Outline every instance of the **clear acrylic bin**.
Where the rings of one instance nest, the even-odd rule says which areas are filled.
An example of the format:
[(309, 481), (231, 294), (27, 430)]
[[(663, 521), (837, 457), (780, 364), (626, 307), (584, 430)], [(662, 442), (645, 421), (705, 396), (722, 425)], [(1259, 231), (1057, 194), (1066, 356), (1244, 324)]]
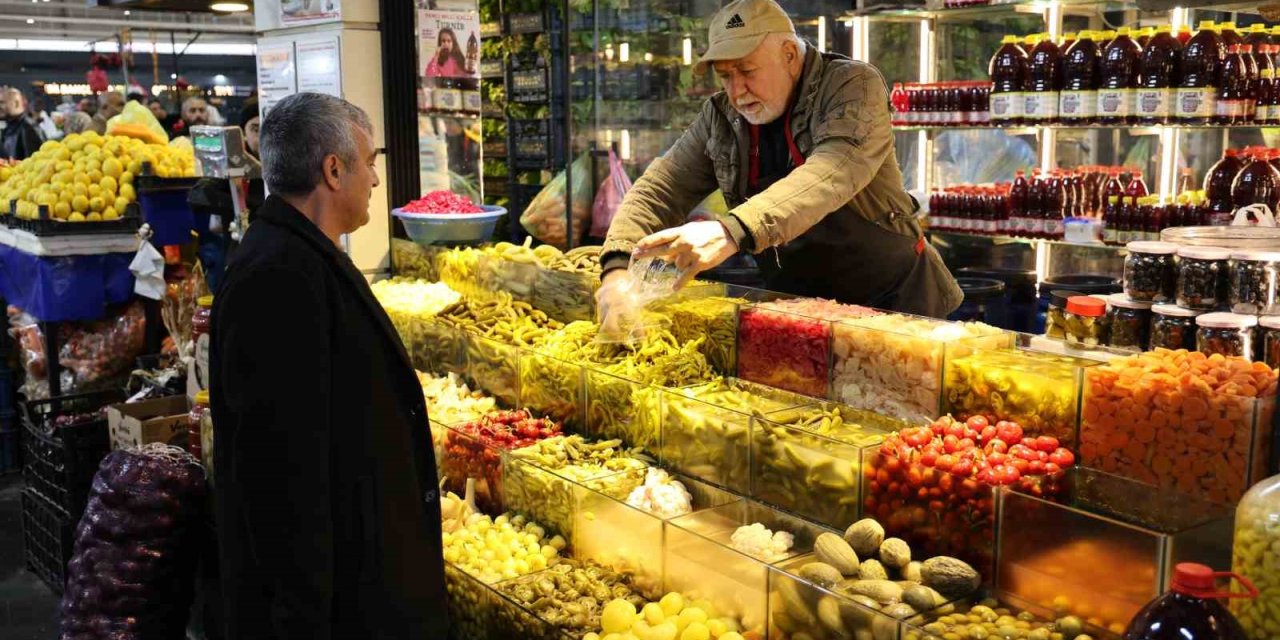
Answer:
[(519, 390), (520, 374), (519, 376), (520, 348), (489, 338), (470, 333), (465, 333), (465, 380), (472, 389), (481, 389), (488, 395), (496, 399), (501, 406), (517, 407), (520, 399)]
[(548, 417), (562, 423), (567, 431), (581, 429), (585, 421), (585, 375), (583, 366), (548, 356), (526, 349), (521, 349), (519, 360), (520, 386), (520, 406), (540, 415)]
[(999, 589), (1047, 609), (1077, 616), (1117, 634), (1139, 609), (1167, 589), (1176, 563), (1193, 561), (1215, 567), (1230, 567), (1231, 556), (1233, 508), (1079, 466), (1067, 471), (1056, 497), (1035, 497), (1017, 489), (1002, 492), (997, 581)]

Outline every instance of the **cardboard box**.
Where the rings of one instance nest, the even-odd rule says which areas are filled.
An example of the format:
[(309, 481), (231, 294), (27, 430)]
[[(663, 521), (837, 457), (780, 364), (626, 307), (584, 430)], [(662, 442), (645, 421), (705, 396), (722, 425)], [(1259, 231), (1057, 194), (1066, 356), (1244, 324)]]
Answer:
[(186, 396), (178, 395), (138, 403), (110, 405), (107, 409), (111, 447), (114, 450), (157, 442), (161, 442), (185, 448), (188, 441), (188, 420), (189, 406)]

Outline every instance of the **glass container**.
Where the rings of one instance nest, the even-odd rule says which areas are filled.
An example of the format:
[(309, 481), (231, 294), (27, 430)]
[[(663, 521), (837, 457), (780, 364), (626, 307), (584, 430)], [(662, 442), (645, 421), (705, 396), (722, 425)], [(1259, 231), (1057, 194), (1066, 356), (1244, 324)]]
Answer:
[(198, 459), (202, 459), (202, 445), (201, 428), (205, 417), (210, 411), (210, 398), (208, 390), (197, 392), (194, 398), (194, 402), (188, 416), (187, 441), (187, 450)]
[(1230, 302), (1233, 312), (1243, 314), (1272, 315), (1280, 314), (1280, 252), (1272, 251), (1242, 251), (1233, 253), (1230, 281)]
[(1130, 299), (1151, 302), (1170, 302), (1174, 300), (1177, 274), (1175, 256), (1179, 247), (1173, 243), (1140, 241), (1129, 243), (1126, 247), (1128, 252), (1124, 265), (1124, 292)]
[(1213, 310), (1228, 303), (1228, 288), (1230, 250), (1216, 247), (1182, 247), (1178, 252), (1179, 264), (1176, 288), (1176, 301), (1178, 305), (1186, 308), (1202, 310)]
[(1260, 340), (1262, 351), (1259, 359), (1273, 369), (1280, 369), (1280, 316), (1266, 316), (1259, 319), (1262, 335)]
[(1106, 302), (1091, 296), (1075, 296), (1068, 300), (1065, 316), (1065, 339), (1068, 344), (1081, 347), (1092, 347), (1104, 345), (1106, 338)]
[(1253, 316), (1222, 312), (1201, 315), (1197, 319), (1197, 350), (1205, 354), (1241, 357), (1252, 360), (1255, 356), (1255, 334), (1259, 319)]
[(1110, 295), (1107, 300), (1108, 308), (1106, 322), (1108, 329), (1108, 347), (1142, 352), (1148, 347), (1148, 334), (1151, 323), (1152, 312), (1151, 311), (1152, 303), (1132, 300), (1124, 293)]
[(1258, 598), (1232, 601), (1232, 611), (1251, 640), (1280, 637), (1280, 608), (1275, 595), (1280, 592), (1280, 476), (1272, 476), (1258, 483), (1245, 494), (1236, 510), (1232, 568), (1234, 572), (1251, 580), (1263, 595)]
[(1175, 350), (1181, 349), (1192, 350), (1196, 349), (1196, 319), (1202, 312), (1183, 308), (1172, 304), (1156, 304), (1151, 307), (1152, 315), (1149, 336), (1149, 345), (1151, 349), (1161, 348)]

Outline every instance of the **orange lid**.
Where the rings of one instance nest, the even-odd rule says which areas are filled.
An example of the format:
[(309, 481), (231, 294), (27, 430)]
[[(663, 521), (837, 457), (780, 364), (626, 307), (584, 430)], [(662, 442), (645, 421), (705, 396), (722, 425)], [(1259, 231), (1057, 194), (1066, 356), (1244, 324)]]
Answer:
[(1066, 311), (1079, 316), (1090, 317), (1101, 317), (1105, 315), (1106, 309), (1106, 303), (1100, 299), (1089, 296), (1074, 296), (1068, 299)]

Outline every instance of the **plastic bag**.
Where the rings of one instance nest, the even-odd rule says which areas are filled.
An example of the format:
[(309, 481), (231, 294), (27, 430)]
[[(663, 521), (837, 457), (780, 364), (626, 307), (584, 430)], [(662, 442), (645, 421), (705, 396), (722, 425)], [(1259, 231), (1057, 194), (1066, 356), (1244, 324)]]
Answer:
[[(595, 340), (604, 343), (620, 343), (633, 344), (643, 339), (651, 330), (660, 327), (666, 320), (661, 314), (646, 313), (646, 309), (652, 303), (675, 294), (675, 284), (682, 274), (670, 263), (656, 258), (644, 258), (630, 262), (627, 277), (612, 280), (601, 288), (597, 311), (600, 328)], [(605, 292), (605, 286), (615, 290)]]
[(1275, 216), (1268, 205), (1260, 203), (1242, 207), (1236, 211), (1231, 226), (1252, 226), (1273, 228), (1277, 226), (1277, 221)]
[[(100, 321), (60, 323), (59, 336), (60, 387), (63, 394), (119, 386), (145, 348), (145, 314), (141, 304), (136, 302), (127, 306), (120, 315)], [(48, 367), (45, 352), (45, 337), (36, 318), (13, 306), (9, 308), (10, 332), (20, 348), (20, 360), (26, 374), (21, 390), (28, 399), (49, 398)]]
[(139, 102), (135, 101), (127, 103), (122, 112), (108, 121), (106, 134), (111, 135), (118, 135), (136, 138), (149, 143), (164, 144), (169, 143), (169, 137), (150, 110)]
[[(520, 217), (520, 223), (532, 236), (543, 242), (563, 249), (567, 248), (566, 189), (566, 172), (561, 172), (537, 194)], [(590, 155), (584, 153), (571, 164), (572, 180), (571, 190), (572, 206), (572, 221), (575, 245), (584, 237), (591, 219), (593, 178), (591, 174)]]
[(610, 171), (597, 193), (592, 210), (592, 223), (590, 235), (594, 237), (605, 237), (615, 215), (632, 183), (623, 166), (620, 159), (611, 148), (608, 155)]
[(728, 214), (728, 207), (722, 191), (716, 190), (699, 203), (687, 217), (688, 221), (716, 220)]

